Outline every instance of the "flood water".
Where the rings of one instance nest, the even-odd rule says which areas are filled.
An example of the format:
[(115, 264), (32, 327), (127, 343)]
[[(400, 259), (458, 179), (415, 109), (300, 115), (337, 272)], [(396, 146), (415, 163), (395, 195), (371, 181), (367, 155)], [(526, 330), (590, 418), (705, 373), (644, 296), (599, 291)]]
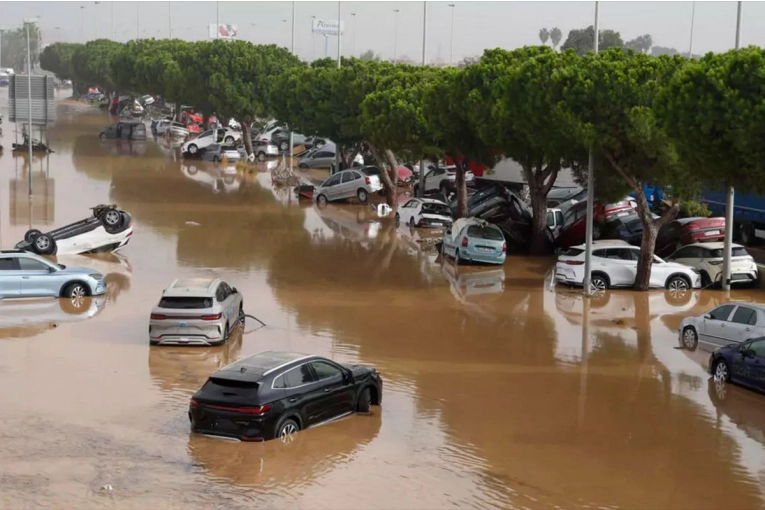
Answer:
[[(239, 175), (208, 163), (179, 161), (158, 142), (100, 144), (96, 136), (110, 121), (95, 108), (61, 102), (58, 124), (48, 132), (55, 154), (32, 161), (35, 200), (27, 202), (27, 158), (10, 154), (13, 126), (6, 121), (0, 160), (0, 247), (11, 248), (31, 226), (44, 231), (87, 217), (89, 206), (113, 202), (133, 214), (136, 234), (120, 255), (69, 259), (106, 273), (110, 291), (81, 311), (54, 300), (0, 302), (0, 507), (113, 508), (525, 508), (744, 509), (765, 507), (765, 397), (731, 386), (718, 396), (705, 373), (708, 352), (678, 350), (677, 328), (683, 316), (700, 313), (729, 299), (760, 300), (762, 291), (696, 291), (685, 294), (614, 292), (593, 301), (587, 314), (579, 293), (548, 286), (552, 259), (509, 257), (504, 268), (458, 268), (422, 248), (428, 234), (395, 228), (391, 220), (378, 220), (370, 209), (341, 204), (320, 210), (272, 187), (268, 172)], [(383, 405), (370, 416), (355, 416), (297, 434), (295, 442), (235, 443), (189, 434), (188, 399), (213, 371), (240, 358), (268, 349), (316, 353), (340, 361), (375, 365), (385, 380)], [(265, 329), (251, 321), (223, 348), (150, 348), (147, 316), (163, 288), (178, 276), (220, 276), (244, 293), (245, 310), (267, 323)]]

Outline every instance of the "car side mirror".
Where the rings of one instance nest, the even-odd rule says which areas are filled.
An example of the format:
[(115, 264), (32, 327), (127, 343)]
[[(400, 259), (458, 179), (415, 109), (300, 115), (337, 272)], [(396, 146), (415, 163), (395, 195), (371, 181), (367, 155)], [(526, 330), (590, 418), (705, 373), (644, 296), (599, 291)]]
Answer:
[(232, 291), (234, 294), (238, 294), (239, 293), (237, 288), (235, 286), (234, 288), (233, 286)]
[(709, 313), (703, 315), (704, 320), (705, 319), (712, 319), (711, 314), (707, 314)]
[(346, 370), (343, 374), (343, 381), (348, 384), (352, 384), (355, 382), (355, 378), (350, 370)]
[(52, 266), (49, 266), (49, 269), (48, 269), (50, 273), (56, 272), (57, 270), (58, 269)]
[(742, 349), (742, 356), (745, 357), (755, 357), (755, 353), (753, 349), (747, 349)]

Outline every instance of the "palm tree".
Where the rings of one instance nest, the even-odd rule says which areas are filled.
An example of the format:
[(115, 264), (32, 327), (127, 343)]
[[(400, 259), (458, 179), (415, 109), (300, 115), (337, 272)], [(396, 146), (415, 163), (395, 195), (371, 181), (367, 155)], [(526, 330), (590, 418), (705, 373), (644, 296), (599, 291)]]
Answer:
[(560, 29), (556, 27), (550, 31), (550, 36), (552, 44), (554, 49), (557, 49), (560, 42), (562, 38), (562, 33)]
[(550, 37), (550, 31), (545, 28), (541, 28), (539, 32), (539, 37), (543, 45), (546, 45), (547, 42)]

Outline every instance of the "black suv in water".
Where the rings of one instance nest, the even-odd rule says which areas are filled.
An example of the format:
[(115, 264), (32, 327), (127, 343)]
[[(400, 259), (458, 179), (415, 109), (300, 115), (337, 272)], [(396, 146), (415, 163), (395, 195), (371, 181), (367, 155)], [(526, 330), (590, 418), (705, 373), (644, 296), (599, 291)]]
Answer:
[(294, 353), (270, 351), (248, 357), (227, 366), (213, 374), (190, 401), (189, 414), (192, 432), (235, 438), (245, 441), (263, 441), (278, 437), (285, 438), (298, 431), (355, 412), (368, 412), (371, 405), (380, 405), (382, 397), (382, 380), (375, 368), (356, 365), (343, 365), (321, 357)]

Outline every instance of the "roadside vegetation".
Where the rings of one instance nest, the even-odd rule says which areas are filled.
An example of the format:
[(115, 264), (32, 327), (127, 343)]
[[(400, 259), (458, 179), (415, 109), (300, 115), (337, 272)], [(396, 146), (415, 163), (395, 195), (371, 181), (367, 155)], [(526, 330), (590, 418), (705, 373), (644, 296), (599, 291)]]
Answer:
[[(101, 39), (83, 44), (56, 43), (45, 48), (40, 57), (42, 68), (74, 82), (78, 88), (97, 86), (109, 93), (160, 95), (168, 102), (193, 105), (198, 111), (236, 119), (242, 124), (247, 152), (251, 154), (251, 127), (273, 117), (305, 135), (327, 136), (338, 144), (341, 159), (347, 167), (361, 150), (372, 154), (380, 165), (389, 205), (396, 208), (397, 162), (450, 157), (457, 165), (458, 215), (466, 214), (465, 170), (468, 162), (491, 165), (506, 157), (519, 163), (529, 187), (534, 220), (530, 251), (538, 254), (544, 250), (546, 197), (561, 169), (570, 169), (584, 183), (590, 149), (594, 154), (597, 198), (606, 201), (634, 193), (643, 230), (636, 289), (647, 290), (658, 228), (675, 218), (684, 201), (693, 201), (703, 189), (730, 186), (765, 192), (762, 142), (765, 126), (765, 51), (755, 47), (691, 60), (675, 55), (649, 56), (650, 36), (629, 43), (626, 50), (617, 33), (601, 32), (601, 48), (613, 47), (595, 56), (584, 49), (593, 36), (591, 27), (568, 37), (560, 52), (547, 46), (487, 50), (480, 59), (455, 68), (436, 68), (387, 63), (376, 59), (343, 59), (341, 67), (328, 58), (307, 65), (277, 45), (255, 45), (242, 41), (139, 40), (123, 44)], [(657, 219), (649, 210), (643, 185), (659, 185), (672, 191), (668, 206)], [(562, 37), (555, 30), (539, 34), (543, 43), (550, 37), (556, 48)]]

